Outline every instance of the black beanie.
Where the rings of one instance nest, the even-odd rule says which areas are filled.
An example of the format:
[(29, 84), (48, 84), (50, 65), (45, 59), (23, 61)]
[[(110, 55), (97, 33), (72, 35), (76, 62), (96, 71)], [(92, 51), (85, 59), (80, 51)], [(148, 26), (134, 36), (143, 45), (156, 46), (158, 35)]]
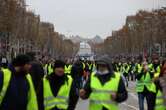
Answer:
[(54, 68), (64, 68), (65, 66), (65, 62), (64, 62), (60, 60), (56, 60), (54, 64)]
[(19, 55), (15, 58), (14, 58), (12, 62), (13, 66), (24, 66), (24, 65), (29, 63), (30, 61), (30, 57), (27, 55), (21, 54)]

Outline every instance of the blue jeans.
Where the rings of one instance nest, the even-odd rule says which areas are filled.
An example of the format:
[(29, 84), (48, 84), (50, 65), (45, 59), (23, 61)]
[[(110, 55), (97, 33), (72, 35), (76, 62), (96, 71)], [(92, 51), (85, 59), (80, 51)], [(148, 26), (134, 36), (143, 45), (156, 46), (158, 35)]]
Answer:
[(154, 110), (155, 104), (156, 94), (155, 93), (146, 91), (147, 92), (139, 93), (138, 94), (139, 104), (139, 108), (140, 110), (144, 110), (144, 98), (146, 98), (147, 104), (147, 110)]
[(144, 110), (144, 94), (138, 93), (139, 106), (139, 110)]

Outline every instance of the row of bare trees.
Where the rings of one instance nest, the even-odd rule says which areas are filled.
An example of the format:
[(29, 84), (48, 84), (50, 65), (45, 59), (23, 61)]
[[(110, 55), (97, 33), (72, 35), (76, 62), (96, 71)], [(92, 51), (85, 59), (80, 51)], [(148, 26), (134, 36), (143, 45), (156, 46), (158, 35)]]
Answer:
[[(112, 36), (107, 37), (105, 40), (103, 44), (98, 44), (94, 46), (94, 51), (97, 53), (101, 54), (105, 53), (109, 55), (133, 55), (144, 54), (148, 56), (150, 56), (154, 53), (156, 53), (162, 56), (166, 56), (166, 8), (161, 8), (163, 9), (159, 9), (151, 11), (146, 11), (142, 10), (137, 13), (136, 15), (132, 16), (128, 16), (126, 20), (126, 23), (120, 30), (112, 32)], [(99, 47), (101, 48), (103, 49), (99, 49)]]
[(59, 33), (54, 31), (54, 25), (50, 23), (40, 21), (40, 16), (35, 14), (31, 11), (27, 11), (26, 6), (25, 0), (0, 0), (0, 51), (2, 55), (9, 55), (14, 56), (19, 53), (25, 53), (31, 51), (33, 51), (37, 53), (49, 55), (59, 57), (59, 56), (64, 57), (72, 57), (76, 50), (78, 50), (74, 47), (77, 46), (74, 43), (69, 40), (64, 40), (65, 36)]

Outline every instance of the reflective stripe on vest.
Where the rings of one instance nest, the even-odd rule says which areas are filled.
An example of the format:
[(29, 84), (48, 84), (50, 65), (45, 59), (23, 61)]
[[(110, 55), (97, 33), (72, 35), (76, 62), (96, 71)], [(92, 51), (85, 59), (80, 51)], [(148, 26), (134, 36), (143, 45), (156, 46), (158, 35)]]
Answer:
[(92, 91), (96, 93), (110, 93), (110, 94), (116, 91), (108, 90), (100, 90), (92, 88)]
[(43, 80), (43, 84), (44, 88), (43, 86), (44, 96), (44, 106), (45, 110), (49, 110), (54, 108), (55, 107), (59, 108), (60, 109), (67, 109), (68, 107), (68, 105), (69, 95), (72, 83), (72, 79), (71, 76), (66, 76), (68, 77), (68, 81), (66, 82), (65, 83), (65, 84), (61, 86), (58, 93), (56, 97), (54, 97), (54, 96), (51, 89), (50, 84), (48, 79), (44, 78)]
[(0, 92), (0, 106), (2, 102), (4, 97), (5, 97), (5, 95), (7, 91), (7, 89), (9, 85), (11, 77), (11, 71), (8, 69), (2, 69), (3, 79), (3, 83), (2, 90)]
[(100, 104), (104, 103), (105, 104), (113, 104), (117, 105), (117, 103), (113, 101), (109, 100), (110, 101), (106, 100), (90, 100), (90, 103)]
[(96, 75), (95, 77), (95, 73), (92, 73), (91, 75), (90, 86), (92, 90), (92, 92), (90, 96), (90, 110), (101, 110), (103, 106), (109, 110), (118, 110), (118, 105), (115, 101), (111, 100), (111, 93), (117, 92), (118, 90), (119, 83), (120, 79), (120, 73), (115, 73), (115, 77), (112, 77), (108, 82), (103, 85), (102, 85), (97, 77)]
[(34, 87), (31, 76), (29, 75), (31, 74), (27, 74), (26, 77), (28, 81), (30, 88), (28, 92), (28, 99), (27, 110), (38, 110), (38, 106), (36, 93)]

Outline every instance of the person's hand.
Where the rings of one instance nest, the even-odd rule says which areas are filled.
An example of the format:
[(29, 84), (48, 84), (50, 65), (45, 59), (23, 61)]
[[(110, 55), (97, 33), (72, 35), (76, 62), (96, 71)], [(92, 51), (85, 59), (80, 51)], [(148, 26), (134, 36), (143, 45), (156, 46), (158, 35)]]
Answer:
[(111, 93), (111, 98), (114, 102), (115, 101), (117, 97), (117, 93), (116, 92), (112, 92), (114, 93)]
[(79, 94), (81, 98), (84, 98), (86, 93), (87, 92), (83, 89), (80, 89)]
[(144, 69), (145, 75), (149, 69), (147, 64), (146, 66), (145, 64)]

